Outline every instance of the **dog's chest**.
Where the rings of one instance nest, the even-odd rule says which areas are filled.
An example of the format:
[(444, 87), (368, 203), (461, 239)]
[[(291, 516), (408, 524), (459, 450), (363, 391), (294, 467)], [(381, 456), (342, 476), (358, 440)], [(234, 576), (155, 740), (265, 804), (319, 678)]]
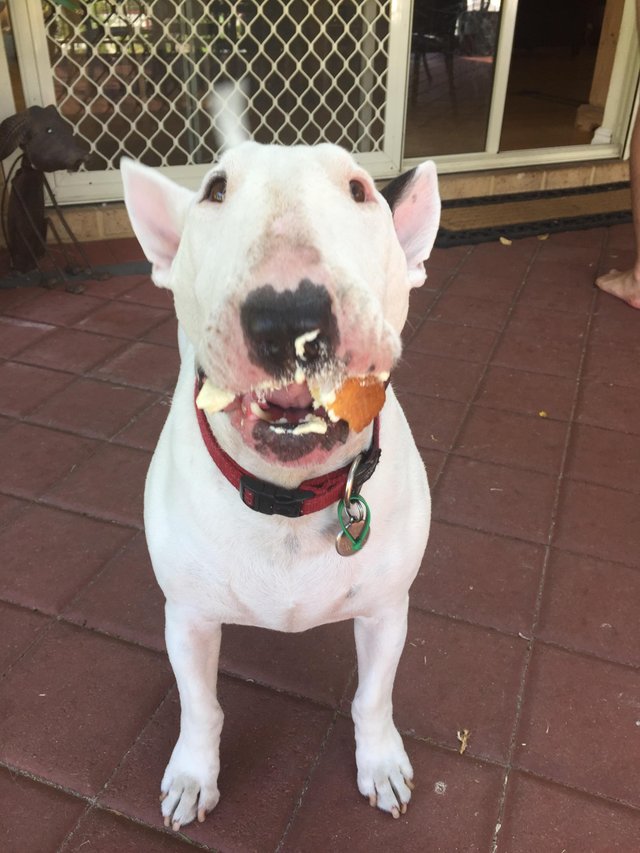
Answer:
[(255, 543), (252, 571), (242, 584), (233, 576), (228, 577), (229, 586), (239, 601), (248, 605), (253, 611), (257, 623), (280, 630), (292, 631), (303, 630), (312, 626), (350, 618), (369, 608), (372, 596), (376, 595), (376, 570), (366, 565), (366, 554), (355, 560), (338, 556), (334, 548), (334, 530), (330, 526), (326, 532), (318, 535), (300, 534), (292, 532), (274, 538), (268, 545)]
[[(162, 585), (170, 584), (172, 599), (177, 595), (187, 603), (192, 602), (223, 622), (255, 625), (283, 631), (300, 631), (318, 625), (351, 618), (369, 610), (376, 600), (384, 595), (380, 567), (376, 566), (375, 551), (350, 558), (340, 557), (335, 550), (333, 525), (327, 523), (325, 532), (311, 532), (308, 525), (298, 532), (295, 528), (287, 530), (272, 519), (264, 519), (265, 523), (245, 529), (231, 551), (221, 527), (215, 542), (192, 543), (192, 559), (165, 578), (158, 574)], [(274, 522), (274, 529), (269, 532), (269, 522)]]

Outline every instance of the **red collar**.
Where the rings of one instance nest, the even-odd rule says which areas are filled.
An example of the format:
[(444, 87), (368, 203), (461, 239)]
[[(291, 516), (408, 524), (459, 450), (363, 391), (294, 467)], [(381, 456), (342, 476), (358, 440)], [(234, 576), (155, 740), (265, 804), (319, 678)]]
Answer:
[[(204, 442), (211, 457), (223, 475), (237, 489), (244, 504), (254, 510), (266, 514), (276, 514), (288, 517), (297, 517), (310, 514), (334, 504), (343, 497), (351, 463), (333, 472), (304, 481), (295, 489), (287, 489), (254, 477), (235, 462), (219, 445), (212, 432), (204, 411), (196, 407), (197, 419)], [(375, 417), (371, 447), (363, 454), (356, 473), (353, 493), (357, 494), (362, 486), (373, 474), (380, 457), (379, 438), (379, 419)], [(196, 397), (199, 390), (199, 382), (196, 382)]]

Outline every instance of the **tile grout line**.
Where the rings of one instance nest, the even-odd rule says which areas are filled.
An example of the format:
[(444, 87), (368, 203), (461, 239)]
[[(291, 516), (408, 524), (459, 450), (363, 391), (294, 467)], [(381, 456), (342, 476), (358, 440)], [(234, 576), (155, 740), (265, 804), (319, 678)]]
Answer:
[[(132, 535), (105, 560), (102, 565), (85, 583), (81, 585), (71, 597), (66, 601), (62, 610), (57, 616), (59, 621), (79, 625), (63, 615), (76, 603), (79, 598), (90, 590), (95, 584), (128, 549), (134, 546), (135, 542), (139, 540), (144, 534), (142, 530), (135, 529)], [(79, 626), (86, 629), (86, 625)]]
[[(0, 496), (6, 497), (23, 502), (28, 505), (32, 504), (38, 506), (43, 506), (76, 515), (93, 520), (108, 524), (112, 524), (136, 531), (144, 530), (141, 522), (117, 520), (112, 517), (102, 516), (94, 512), (86, 511), (81, 511), (75, 508), (49, 500), (43, 495), (36, 497), (30, 496), (0, 488)], [(26, 510), (26, 507), (21, 507), (11, 512), (11, 519), (15, 515)], [(149, 452), (125, 445), (115, 445), (142, 452)], [(54, 485), (56, 485), (61, 481), (56, 481)], [(68, 474), (62, 476), (66, 478)]]
[[(163, 397), (172, 396), (175, 382), (170, 389), (159, 390), (126, 382), (119, 382), (109, 377), (100, 377), (94, 373), (113, 359), (121, 356), (132, 346), (139, 343), (150, 343), (141, 339), (141, 336), (126, 339), (97, 332), (85, 332), (100, 337), (108, 337), (123, 344), (82, 371), (75, 371), (32, 364), (18, 359), (16, 353), (11, 357), (2, 359), (3, 364), (15, 364), (27, 367), (51, 371), (69, 376), (69, 382), (62, 389), (57, 389), (25, 414), (19, 415), (7, 415), (15, 422), (38, 426), (66, 434), (94, 440), (111, 442), (127, 428), (144, 414)], [(30, 419), (62, 390), (67, 388), (78, 379), (101, 382), (111, 385), (139, 390), (156, 395), (156, 399), (140, 407), (125, 425), (108, 438), (90, 436), (57, 427), (44, 426), (41, 422)], [(167, 316), (157, 320), (143, 334), (147, 334), (166, 322)], [(42, 337), (47, 338), (61, 329), (80, 331), (73, 326), (56, 326), (54, 330)], [(176, 349), (167, 345), (157, 344), (167, 350)], [(25, 352), (32, 344), (28, 344), (20, 353)], [(121, 447), (123, 442), (113, 442)], [(108, 300), (101, 300), (103, 306)], [(53, 485), (60, 485), (62, 479)], [(91, 454), (86, 461), (95, 454)], [(91, 316), (92, 312), (85, 316)]]
[[(411, 606), (412, 610), (426, 615), (472, 628), (476, 628), (484, 632), (514, 639), (518, 638), (530, 642), (534, 639), (519, 631), (503, 629), (487, 623), (473, 622), (463, 617), (426, 607), (416, 606)], [(536, 637), (536, 642), (543, 646), (559, 650), (590, 661), (595, 661), (636, 673), (640, 672), (640, 663), (629, 663), (590, 651), (576, 648), (555, 640), (547, 640)]]
[[(472, 253), (474, 247), (470, 247), (454, 266), (448, 271), (440, 288), (437, 289), (436, 294), (429, 304), (423, 315), (419, 319), (412, 331), (409, 337), (402, 345), (402, 352), (410, 348), (410, 343), (420, 330), (442, 298), (449, 290), (453, 281), (460, 271), (465, 262)], [(428, 270), (426, 269), (427, 275), (425, 282), (428, 281)], [(408, 321), (408, 314), (405, 323), (405, 325)], [(410, 300), (409, 302), (409, 313), (410, 311)], [(400, 361), (403, 359), (401, 353)]]
[(172, 830), (168, 831), (164, 826), (158, 827), (150, 824), (145, 821), (130, 815), (119, 812), (111, 808), (100, 805), (99, 799), (106, 791), (109, 785), (127, 758), (157, 717), (168, 700), (176, 685), (171, 683), (165, 694), (133, 740), (128, 748), (124, 751), (119, 760), (98, 791), (91, 797), (87, 798), (87, 806), (76, 822), (74, 826), (67, 834), (57, 850), (61, 853), (78, 829), (83, 820), (96, 808), (105, 810), (119, 815), (126, 821), (130, 821), (156, 832), (162, 835), (175, 838), (176, 836), (198, 849), (212, 850), (214, 849), (193, 841), (182, 833), (177, 833)]
[[(98, 443), (113, 444), (122, 447), (127, 447), (149, 453), (153, 451), (130, 444), (125, 444), (122, 440), (116, 441), (122, 432), (131, 426), (147, 413), (150, 409), (166, 400), (166, 404), (170, 405), (172, 394), (168, 392), (159, 391), (139, 386), (126, 385), (98, 379), (97, 381), (107, 385), (113, 385), (117, 388), (126, 388), (143, 391), (154, 395), (155, 399), (145, 403), (133, 414), (128, 422), (118, 429), (110, 436), (96, 436), (54, 424), (47, 424), (34, 418), (37, 413), (37, 409), (30, 413), (23, 416), (5, 416), (10, 420), (15, 422), (3, 428), (6, 430), (17, 424), (39, 427), (53, 432)], [(54, 397), (56, 392), (49, 398), (43, 402), (43, 406)], [(93, 379), (93, 377), (80, 376), (79, 378)]]
[[(103, 450), (105, 445), (125, 448), (149, 455), (149, 451), (114, 440), (121, 432), (145, 414), (150, 408), (158, 403), (158, 399), (168, 396), (166, 392), (155, 391), (156, 398), (138, 411), (122, 429), (118, 430), (111, 438), (94, 438), (54, 426), (44, 426), (39, 423), (30, 421), (23, 417), (11, 418), (15, 423), (5, 429), (9, 430), (19, 423), (93, 442), (95, 446), (81, 462), (73, 464), (69, 470), (63, 474), (36, 496), (27, 497), (6, 491), (0, 487), (0, 493), (12, 497), (19, 497), (30, 502), (64, 509), (73, 511), (70, 507), (62, 505), (47, 497), (52, 490), (56, 490), (66, 482), (78, 468), (84, 466), (93, 459)], [(108, 521), (126, 526), (130, 526), (142, 529), (140, 524), (127, 523), (113, 518), (104, 518), (100, 516), (95, 516), (102, 521)], [(88, 513), (78, 513), (80, 515), (88, 515)]]
[[(31, 322), (54, 327), (49, 332), (44, 334), (38, 341), (33, 342), (18, 350), (14, 355), (24, 352), (26, 349), (62, 329), (77, 331), (83, 331), (85, 330), (75, 328), (77, 324), (92, 316), (106, 305), (116, 300), (112, 300), (93, 296), (84, 297), (95, 301), (95, 306), (79, 317), (71, 322), (56, 322), (46, 321), (40, 318), (26, 317), (14, 312), (20, 310), (20, 305), (26, 305), (44, 295), (48, 293), (63, 292), (60, 291), (44, 289), (42, 294), (37, 293), (30, 298), (32, 299), (26, 299), (13, 306), (9, 306), (6, 310), (2, 311), (2, 316), (20, 322)], [(75, 295), (69, 294), (69, 298), (73, 299)], [(94, 331), (92, 334), (102, 334)], [(118, 336), (108, 335), (110, 337), (116, 337)], [(82, 293), (77, 295), (83, 297)]]
[(86, 802), (90, 800), (89, 796), (78, 792), (59, 783), (33, 772), (17, 766), (3, 759), (0, 759), (0, 768), (2, 768), (12, 775), (16, 775), (59, 792), (76, 799)]
[[(484, 528), (461, 522), (452, 521), (448, 519), (433, 518), (437, 523), (445, 526), (484, 534), (493, 537), (511, 542), (525, 544), (533, 547), (542, 548), (546, 547), (546, 543), (542, 543), (516, 535), (499, 532), (489, 531)], [(568, 548), (558, 548), (552, 545), (552, 550), (568, 554), (577, 557), (585, 559), (589, 559), (600, 562), (608, 562), (613, 564), (618, 567), (622, 567), (636, 571), (640, 570), (637, 564), (626, 563), (622, 561), (578, 551)], [(625, 494), (624, 490), (613, 490), (616, 491), (621, 491)]]
[(328, 726), (315, 758), (310, 767), (304, 780), (286, 826), (279, 841), (274, 849), (273, 853), (280, 853), (290, 831), (302, 806), (316, 769), (325, 753), (327, 745), (339, 718), (346, 716), (341, 713), (340, 709), (345, 701), (357, 672), (357, 661), (352, 669), (341, 696), (336, 704), (332, 718)]
[[(496, 462), (491, 460), (480, 458), (470, 453), (462, 452), (452, 449), (446, 452), (447, 456), (491, 466), (549, 477), (553, 477), (554, 471), (546, 471), (540, 468), (529, 467), (513, 463)], [(635, 490), (618, 486), (612, 486), (597, 480), (575, 475), (565, 477), (571, 482), (600, 487), (632, 497), (638, 497), (640, 487)], [(565, 421), (565, 428), (582, 425), (578, 423), (574, 424)], [(622, 433), (617, 430), (608, 430), (621, 435), (631, 435), (635, 438), (635, 434)], [(432, 448), (421, 448), (423, 449), (443, 453)], [(539, 544), (533, 540), (521, 540)], [(556, 423), (564, 423), (559, 419)], [(445, 521), (445, 519), (436, 519), (440, 521)], [(533, 420), (536, 416), (531, 416)]]
[[(571, 378), (561, 374), (544, 371), (536, 371), (528, 368), (496, 363), (489, 366), (506, 371), (521, 374), (525, 374), (546, 379), (566, 381), (571, 383)], [(473, 360), (436, 352), (430, 352), (415, 350), (408, 346), (405, 350), (419, 356), (426, 356), (444, 361), (451, 361), (471, 365), (482, 365), (486, 363), (488, 358)], [(448, 397), (436, 396), (418, 391), (406, 389), (401, 385), (395, 387), (403, 393), (420, 398), (442, 400), (452, 402), (462, 402), (458, 399)], [(494, 405), (482, 404), (484, 408), (521, 414), (528, 414), (516, 409), (500, 408)], [(637, 393), (637, 387), (619, 382), (612, 383), (615, 388), (622, 388)], [(601, 380), (590, 380), (594, 385), (609, 385)], [(480, 328), (456, 324), (451, 325), (466, 328)], [(489, 330), (501, 334), (503, 329)], [(568, 419), (557, 417), (553, 420), (563, 421)], [(583, 315), (576, 314), (571, 316), (578, 318)], [(588, 315), (585, 314), (583, 319), (587, 320)], [(434, 325), (442, 321), (433, 321)]]
[[(128, 303), (117, 298), (96, 298), (98, 305), (86, 314), (71, 324), (51, 323), (30, 320), (6, 313), (0, 311), (0, 316), (20, 322), (36, 322), (53, 327), (49, 331), (36, 340), (27, 344), (17, 350), (9, 356), (5, 356), (0, 359), (2, 363), (12, 362), (25, 366), (69, 374), (78, 378), (99, 379), (89, 373), (105, 365), (109, 361), (123, 354), (127, 348), (137, 343), (145, 343), (158, 346), (164, 349), (177, 349), (175, 345), (146, 341), (143, 336), (152, 333), (169, 319), (175, 316), (175, 311), (171, 308), (161, 308), (140, 303)], [(25, 361), (20, 358), (30, 348), (48, 339), (59, 331), (75, 331), (101, 338), (108, 338), (123, 345), (99, 360), (83, 371), (78, 372), (59, 368), (54, 368)], [(101, 307), (114, 303), (126, 305), (132, 304), (142, 308), (149, 308), (153, 310), (163, 310), (167, 316), (160, 317), (141, 333), (132, 337), (122, 337), (110, 332), (100, 332), (95, 330), (79, 328), (78, 324), (89, 318), (99, 311)], [(135, 289), (138, 285), (133, 285), (131, 289)], [(113, 382), (115, 384), (129, 384)], [(99, 381), (110, 381), (104, 379)]]
[(280, 853), (288, 835), (293, 825), (300, 810), (316, 769), (325, 753), (327, 745), (336, 725), (338, 719), (340, 715), (336, 708), (321, 743), (304, 779), (297, 798), (281, 837), (274, 849), (272, 853)]
[[(225, 853), (221, 849), (208, 846), (193, 839), (188, 836), (163, 827), (153, 826), (136, 817), (125, 815), (111, 808), (89, 804), (74, 826), (65, 837), (56, 849), (56, 853), (64, 853), (69, 849), (67, 843), (72, 839), (83, 820), (87, 817), (96, 809), (107, 813), (148, 831), (158, 836), (167, 839), (179, 839), (181, 843), (191, 847), (195, 850), (203, 850), (209, 853)], [(151, 851), (140, 851), (140, 853), (151, 853)]]
[(534, 262), (541, 251), (542, 243), (533, 250), (528, 261), (519, 286), (513, 295), (501, 326), (482, 366), (475, 385), (467, 401), (463, 403), (465, 409), (459, 424), (452, 437), (449, 449), (445, 454), (445, 461), (431, 487), (432, 499), (436, 497), (438, 488), (452, 452), (465, 427), (478, 394), (482, 387), (491, 364), (491, 360), (502, 340), (513, 314), (520, 295), (525, 286), (528, 275)]
[[(126, 759), (156, 718), (175, 689), (176, 684), (172, 683), (129, 746), (123, 753), (119, 760), (98, 791), (89, 797), (57, 785), (50, 780), (35, 776), (31, 777), (40, 782), (56, 788), (83, 800), (86, 802), (86, 808), (57, 848), (58, 853), (62, 853), (86, 817), (96, 808), (119, 816), (127, 822), (131, 822), (164, 836), (174, 838), (179, 834), (162, 827), (157, 827), (131, 815), (126, 815), (99, 803), (99, 799), (104, 793)], [(191, 839), (180, 832), (180, 839), (196, 849), (202, 849), (215, 852), (215, 849)], [(100, 635), (104, 633), (91, 629), (87, 629), (74, 623), (69, 623), (60, 616), (51, 620), (73, 625)], [(107, 634), (112, 639), (119, 640), (129, 646), (140, 647), (140, 644), (133, 643)], [(23, 775), (30, 776), (26, 771), (17, 770)], [(121, 552), (133, 539), (120, 549)], [(156, 649), (147, 649), (158, 654)], [(105, 565), (111, 562), (112, 556)]]
[[(609, 795), (594, 793), (593, 791), (577, 785), (568, 785), (552, 777), (529, 770), (519, 769), (519, 771), (522, 775), (550, 784), (567, 792), (576, 792), (597, 802), (605, 802), (614, 806), (623, 808), (630, 811), (635, 815), (640, 815), (640, 806), (627, 800), (618, 799)], [(585, 853), (590, 853), (590, 851), (585, 851)]]
[[(540, 616), (549, 561), (559, 513), (560, 501), (569, 449), (575, 425), (575, 417), (581, 390), (581, 384), (597, 296), (597, 290), (593, 295), (584, 335), (583, 345), (575, 381), (574, 394), (570, 414), (567, 423), (564, 447), (556, 481), (556, 486), (544, 555), (530, 630), (531, 635), (527, 642), (512, 730), (495, 827), (489, 853), (497, 853), (499, 845), (499, 835), (505, 816), (507, 790), (513, 765), (513, 759), (516, 748), (516, 738), (522, 717), (525, 692), (536, 641), (535, 634)], [(603, 244), (601, 255), (604, 250)]]
[[(6, 667), (0, 675), (0, 683), (10, 676), (15, 667), (19, 665), (35, 648), (36, 646), (41, 644), (44, 640), (53, 630), (57, 622), (55, 615), (50, 615), (46, 614), (48, 621), (36, 635)], [(20, 605), (13, 605), (20, 607)]]

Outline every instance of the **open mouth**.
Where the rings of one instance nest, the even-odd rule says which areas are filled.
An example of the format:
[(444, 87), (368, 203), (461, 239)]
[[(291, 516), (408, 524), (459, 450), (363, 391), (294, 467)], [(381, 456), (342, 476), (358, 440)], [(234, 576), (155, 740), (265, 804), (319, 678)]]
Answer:
[(314, 434), (325, 435), (332, 424), (337, 422), (338, 418), (332, 419), (327, 411), (312, 394), (307, 382), (290, 384), (278, 389), (252, 392), (242, 398), (242, 405), (246, 417), (260, 419), (275, 434), (297, 436)]
[(336, 444), (345, 442), (350, 431), (360, 432), (371, 423), (384, 404), (385, 394), (384, 380), (389, 376), (371, 375), (336, 380), (335, 377), (308, 378), (301, 374), (294, 382), (278, 385), (265, 385), (240, 394), (215, 387), (209, 380), (204, 380), (196, 401), (197, 407), (209, 413), (224, 412), (247, 443), (263, 454), (276, 456), (282, 461), (295, 461), (316, 450), (330, 451)]
[(235, 395), (231, 392), (213, 387), (206, 379), (195, 403), (198, 407), (210, 413), (224, 412), (245, 443), (264, 456), (285, 464), (291, 464), (330, 452), (337, 445), (346, 442), (349, 432), (349, 426), (345, 421), (330, 417), (328, 410), (318, 401), (319, 389), (315, 388), (315, 398), (306, 380), (287, 384), (277, 387), (265, 387)]
[(254, 392), (243, 396), (241, 408), (244, 414), (239, 427), (258, 452), (267, 457), (274, 457), (281, 463), (290, 464), (328, 453), (335, 447), (346, 442), (349, 434), (349, 425), (343, 420), (333, 419), (327, 409), (317, 403), (306, 381), (301, 384), (294, 383), (273, 390)]
[(307, 381), (291, 383), (277, 387), (266, 387), (255, 389), (247, 393), (235, 395), (231, 392), (213, 387), (211, 383), (205, 379), (196, 402), (198, 407), (212, 413), (223, 411), (229, 414), (240, 415), (245, 422), (260, 422), (276, 435), (300, 436), (314, 434), (323, 435), (340, 419), (326, 409), (324, 403), (332, 402), (336, 393), (328, 392), (317, 382), (313, 387), (313, 393)]

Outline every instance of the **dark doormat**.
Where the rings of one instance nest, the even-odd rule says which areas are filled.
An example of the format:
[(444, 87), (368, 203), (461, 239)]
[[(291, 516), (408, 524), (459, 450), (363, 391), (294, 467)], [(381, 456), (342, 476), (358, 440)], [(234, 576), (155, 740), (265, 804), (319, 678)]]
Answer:
[(544, 191), (443, 201), (440, 227), (435, 245), (440, 248), (493, 241), (502, 237), (510, 240), (562, 231), (578, 230), (624, 223), (632, 221), (630, 186), (628, 182), (617, 183), (580, 188)]
[(87, 270), (75, 271), (63, 268), (64, 278), (50, 268), (23, 273), (8, 268), (8, 256), (6, 262), (7, 269), (2, 268), (2, 258), (0, 258), (0, 290), (17, 288), (41, 286), (50, 289), (60, 286), (73, 291), (77, 288), (79, 293), (83, 290), (81, 283), (92, 280), (108, 279), (112, 277), (134, 275), (150, 275), (151, 269), (150, 263), (146, 261), (128, 261), (103, 265), (93, 265)]

